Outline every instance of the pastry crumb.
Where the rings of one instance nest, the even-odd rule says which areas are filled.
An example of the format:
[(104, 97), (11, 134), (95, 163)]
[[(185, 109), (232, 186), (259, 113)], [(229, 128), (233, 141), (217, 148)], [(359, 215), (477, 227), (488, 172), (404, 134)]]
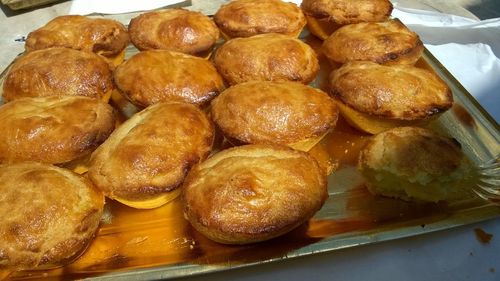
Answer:
[(479, 228), (475, 228), (474, 230), (476, 237), (480, 243), (485, 244), (489, 244), (493, 236), (493, 235), (486, 232), (483, 229)]

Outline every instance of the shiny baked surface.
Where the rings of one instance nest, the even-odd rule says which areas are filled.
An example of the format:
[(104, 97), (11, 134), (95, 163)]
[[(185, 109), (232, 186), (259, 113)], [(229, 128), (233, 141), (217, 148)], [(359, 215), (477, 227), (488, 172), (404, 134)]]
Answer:
[(225, 136), (243, 143), (275, 143), (284, 145), (294, 143), (309, 138), (320, 136), (334, 127), (338, 117), (338, 111), (332, 99), (325, 93), (317, 89), (295, 82), (278, 82), (254, 81), (238, 84), (229, 88), (211, 102), (211, 116), (216, 124), (223, 132)]
[(465, 156), (462, 152), (460, 143), (455, 139), (439, 135), (428, 129), (413, 127), (398, 127), (379, 134), (372, 138), (360, 152), (358, 167), (367, 180), (366, 185), (372, 193), (409, 200), (437, 202), (443, 200), (451, 200), (467, 196), (465, 188), (471, 188), (472, 170)]
[(330, 92), (337, 98), (350, 107), (360, 112), (381, 117), (404, 120), (414, 120), (429, 117), (447, 110), (452, 107), (453, 101), (451, 90), (437, 75), (424, 69), (406, 65), (397, 65), (387, 66), (365, 61), (346, 63), (340, 68), (332, 72), (329, 79), (330, 85)]
[(196, 54), (208, 50), (213, 47), (219, 37), (219, 30), (213, 21), (207, 16), (199, 12), (191, 11), (183, 9), (165, 9), (161, 10), (144, 13), (132, 19), (129, 25), (129, 32), (132, 43), (140, 50), (161, 49), (176, 51), (189, 54)]
[(228, 41), (216, 50), (213, 60), (217, 69), (227, 82), (232, 85), (248, 81), (294, 81), (307, 84), (314, 80), (319, 70), (319, 63), (315, 52), (309, 45), (297, 39), (284, 35), (271, 33), (258, 35), (246, 38), (235, 38)]
[(76, 15), (65, 15), (56, 17), (43, 26), (29, 33), (25, 43), (25, 50), (29, 52), (35, 50), (53, 47), (62, 47), (97, 53), (104, 56), (109, 57), (115, 56), (122, 52), (129, 43), (129, 39), (127, 31), (124, 25), (112, 19), (96, 18), (92, 18)]
[(160, 102), (173, 101), (185, 102), (198, 105), (203, 105), (207, 103), (224, 89), (224, 84), (222, 78), (219, 74), (214, 66), (211, 62), (201, 58), (177, 52), (162, 50), (150, 50), (137, 53), (125, 62), (117, 67), (114, 73), (114, 80), (118, 88), (123, 95), (134, 104), (144, 107)]
[(248, 37), (259, 34), (268, 33), (278, 33), (297, 37), (302, 29), (306, 25), (306, 20), (300, 8), (295, 4), (277, 0), (236, 0), (223, 5), (220, 7), (214, 16), (214, 20), (223, 33), (231, 38), (240, 37)]
[(104, 141), (113, 130), (115, 125), (115, 119), (112, 107), (105, 103), (98, 100), (84, 97), (40, 97), (36, 98), (25, 98), (16, 100), (0, 106), (0, 163), (17, 162), (28, 160), (53, 164), (67, 162), (86, 155), (93, 151), (96, 147)]
[(113, 132), (106, 142), (99, 147), (92, 155), (88, 175), (92, 182), (110, 198), (134, 201), (148, 200), (169, 192), (179, 187), (187, 173), (192, 166), (205, 158), (211, 151), (214, 139), (214, 133), (212, 124), (202, 111), (193, 105), (182, 103), (160, 103), (149, 107), (134, 115)]
[(15, 61), (6, 76), (3, 85), (3, 101), (9, 101), (24, 97), (59, 96), (85, 96), (99, 99), (114, 88), (112, 78), (112, 72), (107, 62), (97, 55), (92, 53), (65, 48), (50, 48), (26, 53)]
[(421, 57), (424, 47), (418, 35), (404, 26), (403, 24), (395, 20), (389, 20), (389, 21), (377, 23), (373, 22), (352, 24), (341, 27), (328, 37), (323, 44), (323, 51), (326, 57), (330, 60), (337, 63), (343, 63), (355, 60), (368, 60), (383, 64), (413, 64)]
[(261, 145), (246, 145), (225, 150), (216, 154), (204, 162), (194, 167), (189, 174), (183, 186), (184, 214), (194, 228), (209, 238), (220, 243), (235, 244), (244, 244), (267, 240), (285, 233), (305, 222), (319, 210), (328, 196), (326, 186), (326, 178), (313, 157), (306, 153), (294, 150), (283, 146)]
[(83, 250), (93, 237), (98, 226), (103, 209), (104, 201), (104, 195), (93, 188), (89, 181), (67, 170), (50, 165), (28, 162), (8, 165), (0, 163), (0, 211), (3, 215), (0, 221), (0, 268), (17, 269), (29, 269), (40, 266), (45, 267), (52, 267), (61, 265), (68, 262)]
[(388, 0), (359, 0), (355, 1), (349, 0), (302, 0), (301, 7), (305, 14), (309, 15), (317, 19), (324, 19), (337, 24), (350, 24), (362, 22), (378, 22), (387, 20), (392, 12), (392, 3)]

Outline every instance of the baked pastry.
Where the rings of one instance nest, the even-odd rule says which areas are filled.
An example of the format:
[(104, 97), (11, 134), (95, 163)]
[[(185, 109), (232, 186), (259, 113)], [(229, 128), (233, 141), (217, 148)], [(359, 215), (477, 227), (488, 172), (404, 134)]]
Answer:
[(132, 19), (129, 25), (129, 34), (132, 42), (139, 50), (161, 49), (170, 50), (195, 55), (207, 55), (219, 38), (219, 30), (213, 21), (207, 16), (199, 12), (176, 8), (178, 9), (165, 9), (144, 13)]
[(443, 201), (448, 201), (460, 198), (467, 194), (466, 188), (472, 188), (473, 172), (469, 162), (461, 150), (461, 145), (455, 139), (441, 136), (428, 129), (413, 127), (398, 127), (379, 134), (370, 139), (360, 153), (358, 168), (366, 180), (366, 185), (371, 193), (407, 200), (432, 202)]
[(263, 34), (245, 38), (236, 38), (228, 41), (216, 50), (213, 61), (216, 67), (219, 72), (230, 85), (250, 81), (294, 81), (307, 84), (314, 80), (319, 70), (319, 63), (315, 52), (309, 45), (297, 39), (285, 35), (277, 34)]
[(414, 64), (422, 55), (424, 47), (418, 35), (410, 30), (397, 20), (390, 20), (389, 21), (377, 23), (363, 23), (353, 24), (341, 27), (330, 36), (323, 42), (323, 51), (326, 57), (333, 63), (343, 63), (356, 60), (367, 60), (382, 64)]
[(112, 72), (107, 63), (97, 55), (91, 53), (64, 48), (49, 48), (31, 52), (24, 55), (14, 62), (6, 76), (3, 86), (3, 101), (7, 102), (18, 98), (29, 97), (58, 96), (83, 96), (100, 99), (107, 101), (109, 98), (114, 87), (112, 77)]
[(25, 43), (25, 48), (26, 52), (53, 47), (62, 47), (96, 53), (106, 58), (116, 66), (123, 61), (125, 52), (124, 51), (129, 42), (128, 34), (124, 25), (112, 19), (96, 18), (92, 18), (76, 15), (65, 15), (56, 17), (40, 28), (29, 33)]
[(297, 5), (279, 0), (235, 0), (221, 6), (214, 16), (214, 20), (217, 25), (226, 39), (238, 37), (249, 37), (260, 34), (269, 33), (279, 33), (294, 37), (298, 37), (306, 23), (304, 15)]
[(262, 145), (245, 145), (221, 151), (192, 169), (183, 185), (184, 215), (195, 229), (210, 239), (220, 243), (229, 244), (247, 244), (267, 240), (285, 234), (310, 219), (322, 206), (328, 196), (326, 184), (326, 177), (314, 158), (307, 153), (295, 150), (284, 146)]
[(282, 82), (252, 81), (235, 85), (227, 89), (211, 102), (211, 117), (229, 141), (238, 144), (272, 143), (286, 145), (299, 150), (308, 151), (328, 132), (334, 128), (338, 117), (338, 110), (333, 100), (325, 93), (317, 89), (295, 82)]
[(0, 163), (22, 162), (27, 160), (53, 164), (61, 164), (85, 156), (91, 152), (108, 137), (114, 128), (115, 120), (112, 107), (106, 103), (91, 98), (71, 96), (73, 97), (45, 97), (17, 99), (0, 107)]
[(301, 4), (301, 8), (306, 16), (308, 29), (313, 34), (323, 40), (324, 40), (338, 28), (345, 25), (363, 22), (380, 22), (388, 20), (393, 8), (392, 3), (388, 0), (359, 0), (355, 1), (349, 0), (303, 0)]
[(193, 165), (205, 159), (212, 149), (214, 138), (214, 130), (212, 124), (203, 112), (193, 105), (182, 103), (157, 103), (134, 115), (120, 126), (92, 155), (88, 175), (92, 182), (110, 198), (132, 207), (145, 209), (159, 207), (176, 197), (179, 193), (178, 187), (182, 184), (184, 178)]
[(103, 210), (104, 202), (104, 195), (95, 189), (88, 180), (68, 170), (50, 165), (32, 162), (25, 162), (16, 164), (0, 164), (0, 213), (4, 214), (0, 222), (0, 269), (17, 270), (56, 267), (70, 262), (83, 251), (92, 239), (98, 227)]
[(201, 58), (177, 52), (162, 50), (151, 50), (138, 53), (116, 68), (114, 75), (114, 80), (119, 90), (129, 101), (138, 106), (145, 107), (159, 102), (170, 101), (176, 101), (189, 103), (202, 106), (206, 104), (224, 89), (224, 84), (222, 78), (217, 71), (211, 62)]
[(451, 91), (444, 81), (435, 74), (427, 70), (407, 65), (399, 65), (387, 66), (365, 61), (346, 63), (340, 68), (332, 72), (330, 76), (330, 92), (334, 96), (341, 113), (348, 123), (361, 130), (373, 134), (398, 126), (423, 125), (436, 118), (453, 105), (453, 97)]

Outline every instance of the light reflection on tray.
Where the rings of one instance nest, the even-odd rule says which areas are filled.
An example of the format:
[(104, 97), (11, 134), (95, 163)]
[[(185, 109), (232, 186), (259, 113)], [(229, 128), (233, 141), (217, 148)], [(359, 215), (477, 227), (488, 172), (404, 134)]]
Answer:
[[(207, 239), (195, 231), (183, 217), (179, 198), (163, 207), (151, 210), (136, 210), (112, 201), (107, 201), (106, 208), (107, 223), (102, 224), (96, 238), (82, 256), (69, 265), (51, 270), (18, 272), (11, 274), (11, 279), (76, 279), (90, 277), (98, 279), (111, 279), (128, 278), (155, 279), (181, 276), (214, 271), (284, 259), (305, 255), (425, 233), (480, 221), (500, 216), (500, 208), (470, 195), (467, 199), (446, 204), (428, 204), (420, 205), (393, 199), (372, 196), (367, 191), (355, 167), (359, 150), (368, 136), (351, 128), (341, 119), (336, 129), (318, 144), (311, 153), (324, 164), (335, 162), (340, 168), (329, 177), (329, 198), (322, 209), (306, 224), (288, 234), (270, 241), (246, 246), (231, 246), (218, 244)], [(416, 66), (432, 69), (444, 79), (453, 91), (455, 100), (455, 107), (430, 125), (435, 130), (452, 136), (460, 141), (465, 152), (474, 163), (481, 163), (499, 153), (498, 144), (500, 137), (498, 125), (448, 72), (426, 51)], [(320, 59), (322, 69), (314, 85), (322, 89), (330, 69), (328, 63)], [(316, 39), (306, 36), (305, 41), (315, 48), (321, 44)], [(138, 51), (129, 47), (127, 57)]]

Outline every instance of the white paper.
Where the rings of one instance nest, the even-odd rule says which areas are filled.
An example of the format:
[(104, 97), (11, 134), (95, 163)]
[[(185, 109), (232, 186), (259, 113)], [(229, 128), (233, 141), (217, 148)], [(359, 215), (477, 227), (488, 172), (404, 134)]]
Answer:
[(73, 0), (72, 5), (70, 9), (69, 14), (76, 15), (87, 15), (95, 13), (106, 14), (117, 14), (156, 9), (179, 3), (186, 1), (184, 0), (143, 0), (139, 1), (135, 0)]

